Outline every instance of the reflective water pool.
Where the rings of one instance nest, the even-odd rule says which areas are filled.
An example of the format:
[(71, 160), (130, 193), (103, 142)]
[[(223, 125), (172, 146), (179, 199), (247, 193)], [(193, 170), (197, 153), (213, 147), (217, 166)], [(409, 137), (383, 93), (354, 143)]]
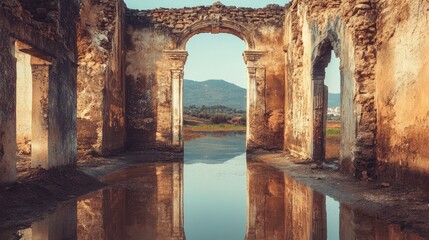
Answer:
[(279, 239), (391, 239), (395, 237), (403, 237), (397, 239), (408, 239), (396, 225), (390, 225), (352, 209), (296, 181), (280, 171), (263, 163), (246, 160), (244, 134), (231, 133), (221, 136), (210, 135), (186, 142), (185, 148), (184, 161), (179, 162), (139, 164), (113, 173), (103, 178), (111, 187), (86, 195), (61, 207), (40, 222), (36, 222), (29, 228), (18, 231), (18, 235), (25, 239), (179, 239), (198, 240)]

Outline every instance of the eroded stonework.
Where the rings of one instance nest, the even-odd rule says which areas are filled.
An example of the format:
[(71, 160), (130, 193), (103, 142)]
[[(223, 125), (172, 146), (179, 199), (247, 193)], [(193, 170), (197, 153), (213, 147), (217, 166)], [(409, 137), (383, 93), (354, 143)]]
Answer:
[[(425, 179), (429, 176), (429, 153), (426, 145), (429, 140), (429, 101), (427, 96), (429, 72), (429, 18), (429, 0), (391, 0), (295, 0), (283, 7), (272, 5), (258, 9), (227, 7), (218, 2), (210, 6), (179, 9), (159, 9), (143, 11), (127, 9), (122, 0), (66, 0), (2, 0), (0, 4), (0, 122), (0, 183), (15, 180), (17, 141), (21, 147), (30, 143), (29, 123), (17, 121), (17, 113), (21, 112), (16, 103), (29, 101), (16, 101), (17, 92), (29, 92), (29, 89), (17, 89), (18, 69), (31, 69), (32, 93), (33, 108), (37, 108), (31, 122), (32, 134), (40, 134), (38, 147), (27, 151), (41, 157), (34, 164), (45, 168), (75, 163), (78, 141), (79, 150), (105, 154), (124, 149), (158, 149), (183, 150), (183, 77), (187, 57), (186, 44), (191, 37), (200, 33), (224, 33), (236, 35), (248, 45), (243, 55), (248, 75), (248, 112), (247, 149), (282, 149), (303, 160), (323, 161), (326, 130), (326, 102), (325, 69), (334, 53), (340, 60), (342, 129), (340, 163), (342, 171), (365, 180), (377, 178), (395, 179), (402, 178), (399, 172), (406, 171), (405, 177), (415, 181), (417, 175)], [(17, 125), (27, 129), (16, 130)]]
[(146, 11), (127, 10), (127, 32), (129, 40), (127, 47), (127, 95), (128, 141), (132, 149), (157, 148), (172, 148), (180, 151), (183, 147), (183, 137), (181, 133), (183, 105), (183, 72), (187, 54), (185, 50), (187, 41), (193, 36), (200, 33), (227, 33), (235, 35), (246, 42), (248, 49), (243, 55), (248, 68), (248, 79), (249, 83), (248, 98), (248, 149), (262, 148), (273, 149), (280, 149), (283, 144), (283, 116), (284, 102), (283, 98), (284, 60), (282, 50), (284, 9), (277, 5), (270, 5), (265, 8), (258, 9), (227, 7), (218, 2), (211, 6), (180, 9), (161, 9)]

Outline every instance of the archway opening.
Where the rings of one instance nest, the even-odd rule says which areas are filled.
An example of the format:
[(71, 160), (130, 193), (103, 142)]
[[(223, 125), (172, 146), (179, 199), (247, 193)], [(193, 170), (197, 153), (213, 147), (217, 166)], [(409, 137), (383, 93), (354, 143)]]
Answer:
[(327, 100), (328, 104), (327, 108), (325, 130), (325, 159), (328, 161), (338, 161), (340, 156), (341, 128), (341, 83), (340, 68), (339, 59), (334, 55), (336, 54), (331, 50), (331, 59), (326, 69), (325, 82), (326, 87), (327, 85), (328, 93)]
[(315, 59), (313, 63), (312, 77), (313, 83), (313, 159), (316, 161), (332, 161), (339, 163), (340, 158), (342, 135), (342, 120), (341, 111), (344, 100), (342, 94), (344, 86), (342, 78), (342, 74), (340, 68), (340, 59), (336, 56), (330, 41), (322, 43), (319, 47), (319, 54)]
[(242, 54), (246, 49), (246, 44), (240, 39), (230, 34), (217, 34), (215, 35), (204, 33), (193, 36), (187, 43), (187, 50), (189, 55), (184, 70), (184, 92), (183, 96), (184, 106), (183, 112), (184, 134), (185, 139), (190, 139), (202, 134), (200, 132), (246, 132), (247, 114), (247, 74), (246, 65), (243, 60)]

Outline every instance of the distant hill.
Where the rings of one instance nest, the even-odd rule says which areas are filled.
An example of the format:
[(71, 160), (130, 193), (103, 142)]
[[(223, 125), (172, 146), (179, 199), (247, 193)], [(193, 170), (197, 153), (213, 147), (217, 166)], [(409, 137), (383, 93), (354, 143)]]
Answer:
[(340, 107), (341, 103), (340, 93), (329, 93), (328, 98), (328, 108), (331, 108)]
[[(222, 105), (231, 108), (235, 108), (239, 110), (246, 110), (246, 89), (240, 87), (234, 84), (227, 82), (223, 80), (209, 80), (201, 82), (190, 80), (185, 79), (184, 84), (184, 106), (188, 107), (193, 105), (198, 106), (206, 105), (204, 106), (213, 106)], [(328, 106), (330, 108), (340, 107), (341, 102), (340, 99), (340, 93), (329, 93)]]
[(240, 87), (234, 84), (230, 83), (223, 80), (209, 80), (201, 82), (190, 80), (185, 79), (184, 84), (184, 106), (187, 107), (192, 105), (201, 106), (203, 105), (208, 106), (222, 105), (231, 108), (235, 108), (241, 110), (246, 110), (246, 89)]

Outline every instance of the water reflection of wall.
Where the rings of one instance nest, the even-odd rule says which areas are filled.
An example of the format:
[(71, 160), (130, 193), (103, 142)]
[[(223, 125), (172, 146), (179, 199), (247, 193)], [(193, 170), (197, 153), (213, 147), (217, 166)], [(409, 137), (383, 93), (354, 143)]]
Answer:
[(343, 204), (340, 208), (340, 239), (363, 239), (386, 240), (420, 240), (427, 239), (414, 234), (403, 230), (401, 226), (397, 224), (389, 224), (384, 221), (382, 221), (376, 217), (368, 215), (360, 211), (354, 210)]
[(46, 216), (44, 220), (37, 222), (33, 223), (30, 228), (25, 229), (17, 231), (17, 234), (13, 234), (10, 231), (7, 235), (3, 235), (0, 232), (0, 239), (17, 239), (16, 236), (20, 236), (19, 240), (20, 239), (27, 240), (25, 239), (38, 240), (55, 240), (60, 239), (69, 240), (76, 239), (77, 232), (76, 228), (77, 224), (76, 207), (76, 202), (72, 202), (60, 207), (53, 213)]
[(124, 188), (118, 188), (102, 190), (78, 201), (78, 235), (79, 239), (184, 239), (183, 220), (183, 163), (165, 163), (163, 164), (147, 164), (118, 172), (106, 178), (106, 182), (123, 182)]
[(249, 201), (248, 210), (248, 227), (246, 239), (303, 239), (326, 239), (326, 221), (325, 198), (324, 196), (301, 184), (287, 176), (283, 173), (262, 163), (252, 162), (248, 162), (248, 197)]
[(250, 240), (257, 239), (285, 239), (284, 199), (285, 188), (283, 174), (278, 171), (272, 171), (272, 169), (260, 163), (256, 163), (248, 162), (247, 166), (248, 196), (248, 201), (247, 228), (246, 239)]

